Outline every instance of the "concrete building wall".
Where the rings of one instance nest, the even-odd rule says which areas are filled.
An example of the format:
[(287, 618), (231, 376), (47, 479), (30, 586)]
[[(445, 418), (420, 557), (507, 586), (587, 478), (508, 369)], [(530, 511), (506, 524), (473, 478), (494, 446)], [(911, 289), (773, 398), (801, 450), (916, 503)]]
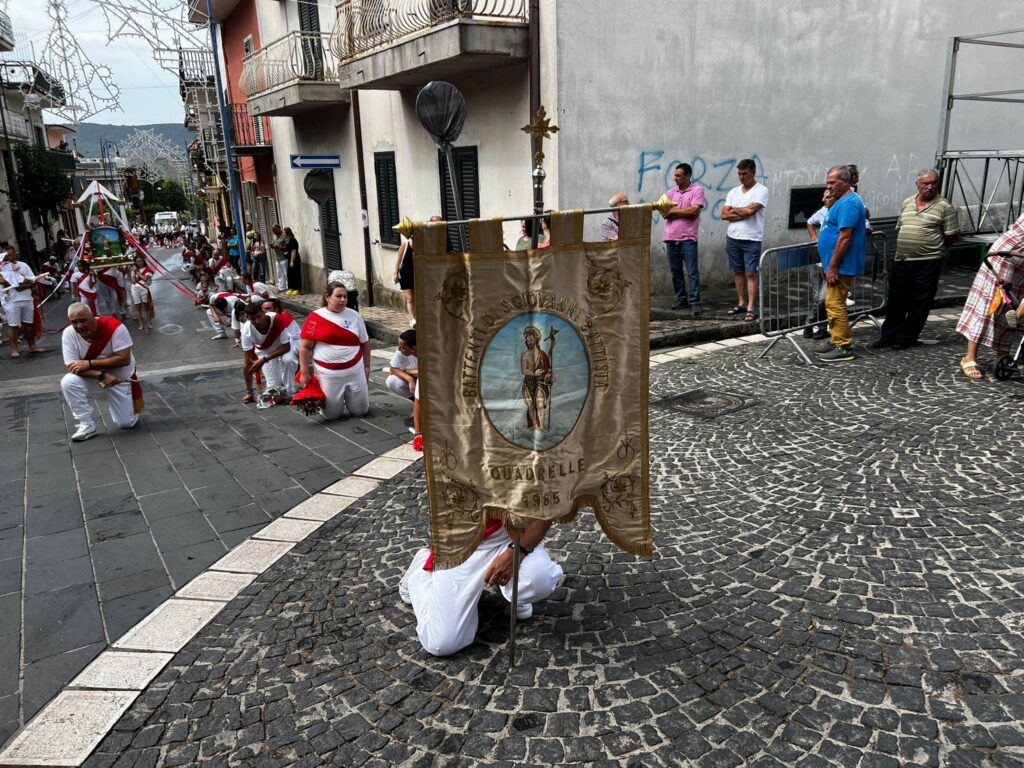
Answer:
[(271, 117), (274, 133), (274, 154), (277, 171), (276, 179), (279, 218), (281, 225), (291, 227), (300, 245), (304, 266), (304, 280), (307, 293), (323, 288), (323, 259), (318, 205), (305, 194), (303, 183), (307, 171), (290, 169), (290, 154), (341, 154), (343, 168), (334, 172), (335, 190), (341, 232), (342, 260), (346, 269), (356, 270), (354, 247), (361, 246), (357, 185), (354, 161), (354, 136), (349, 106), (321, 108), (297, 117)]
[[(516, 214), (532, 210), (529, 138), (520, 131), (528, 113), (528, 78), (526, 64), (513, 64), (451, 80), (467, 99), (467, 120), (455, 147), (477, 147), (481, 214), (485, 216)], [(382, 244), (377, 204), (377, 186), (374, 171), (374, 153), (393, 150), (395, 157), (400, 216), (422, 221), (441, 212), (441, 192), (438, 147), (420, 123), (415, 111), (416, 90), (403, 91), (360, 91), (370, 228), (375, 276), (381, 289), (392, 293), (381, 297), (397, 303), (402, 293), (392, 279), (398, 248)], [(505, 225), (505, 241), (511, 248), (519, 235), (519, 223), (511, 222)], [(361, 278), (365, 269), (356, 271)]]
[[(557, 200), (560, 207), (603, 206), (612, 193), (623, 190), (633, 202), (656, 200), (672, 182), (672, 170), (681, 161), (694, 166), (694, 180), (705, 186), (708, 204), (700, 225), (702, 276), (714, 283), (727, 283), (724, 252), (725, 224), (719, 216), (727, 191), (737, 184), (735, 163), (753, 156), (771, 195), (766, 217), (765, 247), (802, 240), (801, 231), (786, 228), (791, 187), (822, 184), (829, 165), (851, 161), (862, 168), (861, 192), (874, 217), (896, 214), (900, 201), (914, 192), (916, 170), (934, 164), (948, 37), (1023, 26), (1019, 0), (979, 0), (969, 3), (937, 3), (918, 0), (889, 4), (865, 0), (799, 7), (746, 0), (724, 6), (704, 1), (688, 4), (658, 0), (628, 6), (608, 0), (559, 0), (555, 25), (556, 58), (547, 50), (543, 67), (557, 72), (557, 101), (546, 88), (545, 104), (557, 104)], [(1001, 105), (974, 105), (954, 124), (950, 143), (978, 147), (1015, 145), (1019, 120), (995, 119), (1008, 114)], [(1003, 57), (1006, 49), (975, 50), (960, 72), (980, 90), (1019, 87), (1019, 71)], [(652, 255), (653, 291), (667, 293), (668, 275), (657, 222)], [(587, 234), (595, 238), (601, 217), (590, 217)]]

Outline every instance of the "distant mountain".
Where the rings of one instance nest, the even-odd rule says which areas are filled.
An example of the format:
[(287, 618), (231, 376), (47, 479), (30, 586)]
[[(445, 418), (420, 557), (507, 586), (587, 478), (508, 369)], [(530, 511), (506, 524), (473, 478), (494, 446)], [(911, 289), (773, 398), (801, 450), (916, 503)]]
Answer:
[(151, 129), (168, 141), (184, 149), (185, 145), (195, 137), (194, 132), (185, 129), (182, 124), (169, 123), (130, 126), (92, 123), (83, 123), (77, 126), (77, 133), (69, 136), (69, 141), (73, 139), (77, 145), (78, 151), (85, 157), (96, 158), (100, 157), (100, 146), (102, 141), (109, 140), (115, 144), (126, 138), (136, 130)]

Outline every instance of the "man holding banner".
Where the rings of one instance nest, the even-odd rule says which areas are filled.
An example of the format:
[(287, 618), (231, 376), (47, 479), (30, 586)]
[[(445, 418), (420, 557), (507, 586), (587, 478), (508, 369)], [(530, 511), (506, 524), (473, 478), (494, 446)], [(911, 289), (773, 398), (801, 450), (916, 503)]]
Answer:
[[(418, 550), (399, 585), (399, 597), (415, 611), (418, 636), (426, 652), (442, 657), (472, 644), (478, 627), (477, 606), (486, 587), (497, 587), (517, 620), (532, 617), (537, 604), (553, 595), (564, 575), (541, 544), (553, 522), (569, 522), (585, 509), (592, 510), (603, 531), (619, 546), (634, 554), (651, 554), (647, 469), (648, 271), (652, 206), (620, 207), (620, 230), (615, 243), (584, 243), (582, 212), (552, 212), (550, 247), (544, 251), (503, 251), (501, 223), (495, 219), (469, 221), (471, 253), (448, 253), (446, 222), (408, 226), (418, 247), (416, 265), (418, 331), (426, 338), (444, 341), (418, 348), (421, 419), (431, 522), (430, 548)], [(517, 583), (513, 571), (517, 546), (520, 565)]]
[(89, 391), (102, 389), (106, 392), (111, 418), (122, 430), (134, 427), (143, 408), (142, 392), (136, 373), (136, 363), (132, 350), (132, 340), (128, 331), (120, 321), (113, 317), (97, 316), (83, 303), (75, 302), (68, 307), (69, 326), (63, 330), (62, 339), (63, 358), (68, 372), (61, 380), (61, 391), (78, 425), (71, 441), (78, 442), (87, 440), (96, 434), (92, 405), (88, 399)]

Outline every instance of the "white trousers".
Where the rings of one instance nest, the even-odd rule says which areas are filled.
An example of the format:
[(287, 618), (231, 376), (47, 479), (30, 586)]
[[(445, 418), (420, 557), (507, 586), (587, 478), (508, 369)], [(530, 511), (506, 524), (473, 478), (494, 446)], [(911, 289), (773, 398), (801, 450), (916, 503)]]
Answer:
[(116, 316), (124, 313), (124, 309), (119, 299), (117, 290), (109, 286), (101, 281), (97, 281), (97, 287), (99, 296), (109, 309), (111, 316)]
[[(418, 551), (404, 577), (417, 621), (417, 634), (424, 649), (434, 656), (448, 656), (474, 643), (479, 621), (477, 606), (485, 588), (484, 576), (494, 560), (506, 551), (511, 540), (503, 527), (483, 541), (464, 563), (452, 569), (424, 571), (423, 566), (431, 551), (425, 548)], [(540, 544), (527, 556), (522, 558), (520, 566), (518, 600), (520, 604), (532, 604), (550, 596), (559, 585), (564, 575), (562, 568), (552, 561), (545, 548)], [(512, 584), (498, 587), (506, 601), (512, 602)]]
[(391, 374), (386, 378), (386, 387), (395, 394), (407, 399), (413, 399), (414, 395), (413, 390), (407, 382), (398, 376)]
[(289, 258), (277, 258), (277, 285), (279, 290), (283, 291), (288, 288), (287, 281), (287, 273), (289, 262)]
[(207, 309), (206, 313), (211, 327), (215, 332), (219, 333), (225, 331), (224, 327), (221, 321), (215, 318), (213, 311), (211, 309)]
[(96, 393), (106, 393), (111, 419), (121, 428), (133, 428), (139, 419), (134, 412), (130, 384), (126, 381), (112, 387), (102, 388), (96, 379), (82, 377), (68, 372), (61, 380), (62, 393), (77, 422), (84, 424), (94, 424), (93, 407), (88, 398), (89, 389)]
[(363, 362), (359, 361), (355, 366), (338, 371), (330, 371), (327, 375), (321, 367), (314, 367), (326, 398), (324, 417), (329, 420), (339, 419), (347, 410), (348, 416), (361, 416), (367, 414), (369, 407), (369, 393)]
[(298, 385), (295, 379), (299, 364), (298, 353), (294, 350), (278, 358), (265, 362), (262, 367), (264, 378), (264, 383), (267, 388), (274, 388), (285, 391), (290, 395), (298, 391)]

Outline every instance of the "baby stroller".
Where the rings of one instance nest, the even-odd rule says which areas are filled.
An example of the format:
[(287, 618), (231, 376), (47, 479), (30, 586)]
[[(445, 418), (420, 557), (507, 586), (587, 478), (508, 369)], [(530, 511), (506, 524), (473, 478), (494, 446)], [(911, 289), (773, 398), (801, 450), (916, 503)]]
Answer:
[(1015, 346), (1011, 345), (1012, 354), (1004, 355), (997, 360), (994, 371), (995, 379), (1005, 381), (1010, 379), (1021, 370), (1022, 355), (1024, 351), (1024, 321), (1018, 320), (1016, 312), (1020, 302), (1020, 298), (1015, 298), (1011, 295), (986, 256), (982, 261), (996, 278), (996, 292), (989, 310), (992, 315), (1002, 314), (1010, 331), (1018, 335)]

